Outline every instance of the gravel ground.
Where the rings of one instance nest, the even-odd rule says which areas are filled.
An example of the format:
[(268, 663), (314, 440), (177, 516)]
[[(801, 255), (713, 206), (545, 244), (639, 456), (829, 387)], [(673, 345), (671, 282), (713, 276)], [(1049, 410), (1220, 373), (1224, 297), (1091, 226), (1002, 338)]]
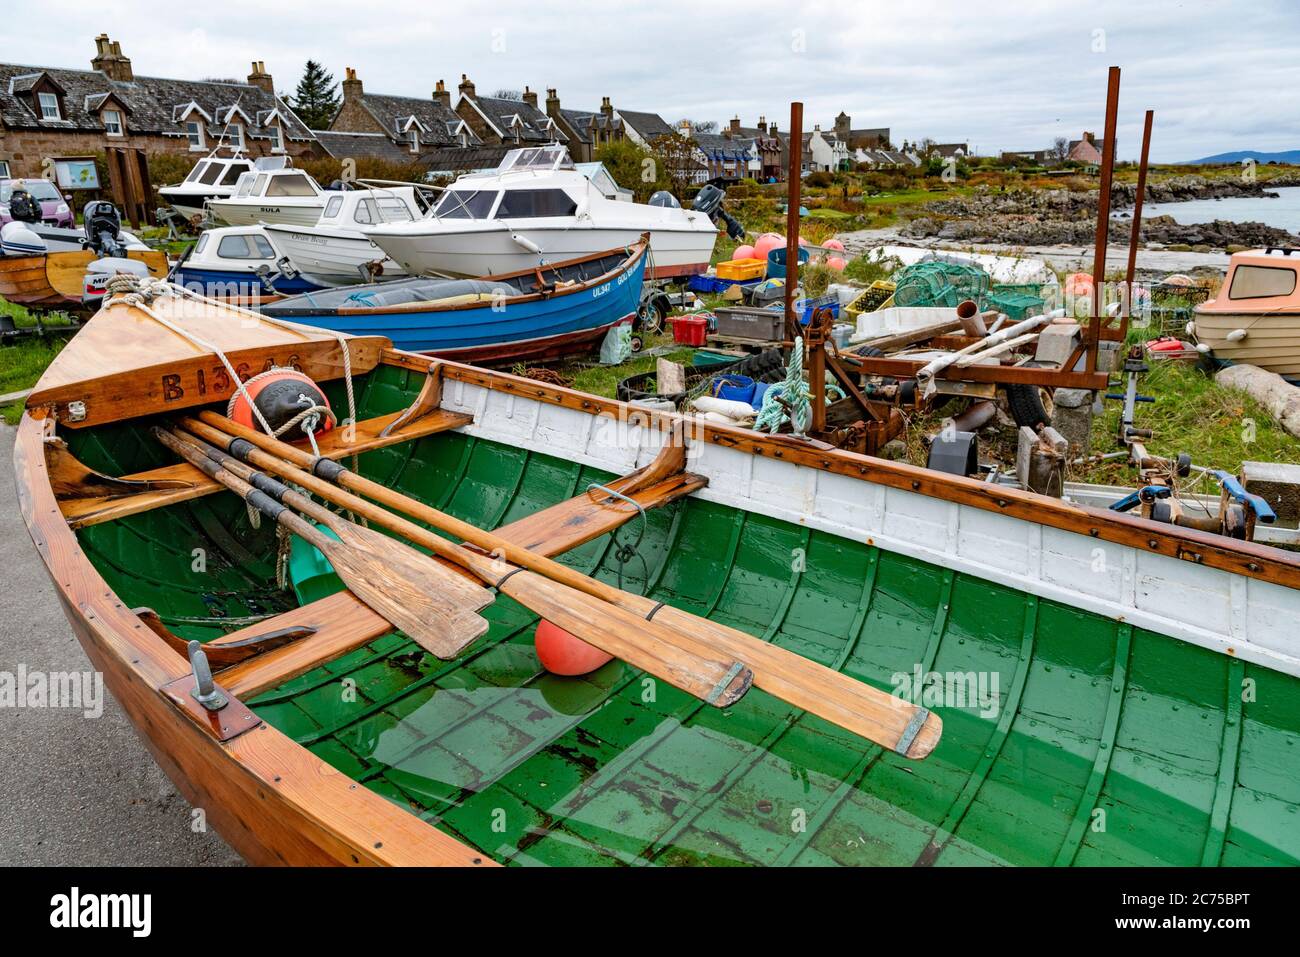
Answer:
[[(191, 828), (191, 808), (149, 755), (120, 707), (105, 690), (102, 716), (88, 720), (80, 709), (0, 707), (0, 865), (233, 865), (241, 861), (213, 830), (196, 834)], [(0, 617), (0, 672), (15, 673), (21, 664), (29, 672), (86, 672), (90, 665), (64, 616), (18, 511), (13, 474), (14, 429), (0, 424)]]

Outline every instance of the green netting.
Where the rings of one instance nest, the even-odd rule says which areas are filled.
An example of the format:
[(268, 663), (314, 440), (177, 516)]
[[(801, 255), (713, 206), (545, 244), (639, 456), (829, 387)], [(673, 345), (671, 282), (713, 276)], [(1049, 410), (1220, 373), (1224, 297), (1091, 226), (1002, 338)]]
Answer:
[(905, 267), (894, 275), (896, 286), (894, 297), (895, 305), (912, 307), (943, 306), (954, 307), (964, 300), (971, 299), (978, 302), (990, 289), (989, 275), (977, 266), (937, 261), (928, 261)]

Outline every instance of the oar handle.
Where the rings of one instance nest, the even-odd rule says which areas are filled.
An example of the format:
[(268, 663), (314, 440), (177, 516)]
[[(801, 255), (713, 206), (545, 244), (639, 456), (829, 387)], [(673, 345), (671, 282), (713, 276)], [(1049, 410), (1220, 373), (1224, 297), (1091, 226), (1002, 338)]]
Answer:
[(211, 478), (239, 496), (264, 516), (286, 527), (319, 548), (322, 541), (329, 542), (315, 527), (301, 518), (280, 500), (292, 490), (267, 476), (262, 476), (264, 483), (251, 476), (256, 482), (268, 486), (259, 488), (228, 471), (194, 444), (187, 443), (162, 428), (154, 427), (154, 435), (160, 442)]

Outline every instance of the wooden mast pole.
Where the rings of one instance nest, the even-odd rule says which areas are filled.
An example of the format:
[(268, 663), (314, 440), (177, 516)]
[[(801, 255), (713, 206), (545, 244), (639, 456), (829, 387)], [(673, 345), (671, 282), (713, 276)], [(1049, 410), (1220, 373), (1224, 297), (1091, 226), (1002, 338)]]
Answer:
[(1112, 66), (1109, 70), (1102, 162), (1100, 175), (1093, 275), (1092, 306), (1086, 360), (1086, 373), (1096, 372), (1102, 319), (1104, 310), (1104, 279), (1110, 208), (1110, 195), (1113, 172), (1120, 75), (1120, 67)]
[(1143, 139), (1133, 212), (1125, 284), (1125, 307), (1120, 336), (1121, 341), (1126, 340), (1132, 309), (1137, 249), (1139, 241), (1142, 217), (1142, 212), (1148, 169), (1150, 144), (1153, 121), (1153, 110), (1148, 110), (1145, 115)]
[(803, 105), (794, 101), (791, 105), (789, 161), (787, 173), (787, 217), (786, 272), (784, 292), (784, 306), (787, 335), (792, 342), (801, 333), (794, 312), (794, 290), (798, 281), (798, 249), (799, 211), (802, 163), (802, 123)]

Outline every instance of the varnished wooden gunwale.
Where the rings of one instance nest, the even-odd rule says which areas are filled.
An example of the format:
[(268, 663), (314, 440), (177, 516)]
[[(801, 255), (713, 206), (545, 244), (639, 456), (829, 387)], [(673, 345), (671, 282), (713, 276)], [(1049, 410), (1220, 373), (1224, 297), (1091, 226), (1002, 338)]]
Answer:
[(273, 728), (265, 724), (220, 744), (159, 692), (163, 685), (188, 673), (188, 663), (120, 602), (84, 555), (59, 509), (45, 469), (42, 441), (43, 424), (29, 410), (20, 423), (15, 450), (15, 471), (23, 516), (69, 620), (86, 653), (160, 765), (190, 802), (204, 810), (210, 821), (233, 848), (254, 864), (382, 864), (488, 866), (493, 861), (352, 781)]
[[(1240, 541), (1192, 529), (1158, 523), (1133, 515), (1064, 502), (1060, 499), (838, 449), (782, 435), (774, 436), (687, 418), (686, 427), (691, 440), (705, 442), (964, 505), (1198, 564), (1290, 588), (1300, 588), (1300, 556), (1253, 542)], [(633, 420), (669, 432), (684, 419), (679, 414), (649, 410), (499, 371), (484, 369), (440, 359), (444, 381), (457, 381), (595, 415)], [(382, 354), (382, 363), (422, 373), (435, 360), (391, 348)]]

